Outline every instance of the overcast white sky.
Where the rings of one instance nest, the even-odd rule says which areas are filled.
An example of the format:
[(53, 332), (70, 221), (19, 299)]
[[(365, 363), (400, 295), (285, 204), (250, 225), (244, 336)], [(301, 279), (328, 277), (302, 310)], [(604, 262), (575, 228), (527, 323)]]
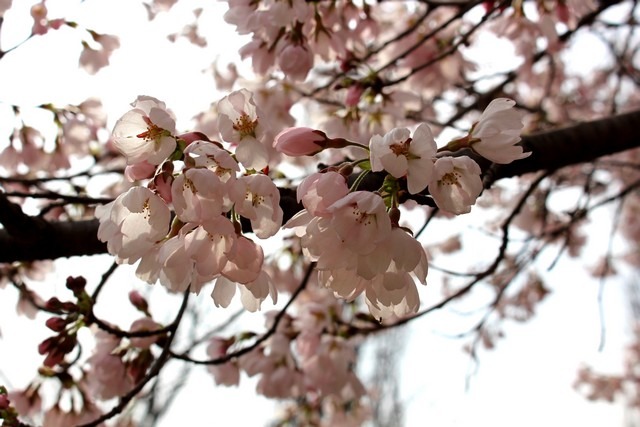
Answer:
[[(402, 395), (407, 402), (406, 426), (452, 426), (534, 427), (551, 425), (612, 426), (624, 424), (623, 405), (592, 404), (572, 390), (578, 364), (587, 362), (612, 373), (621, 368), (621, 348), (627, 338), (628, 324), (623, 281), (608, 283), (605, 298), (607, 345), (603, 352), (598, 352), (599, 330), (597, 296), (598, 286), (581, 271), (586, 261), (562, 262), (552, 273), (552, 294), (540, 307), (538, 316), (526, 324), (507, 324), (506, 338), (498, 342), (497, 350), (480, 353), (480, 364), (466, 391), (465, 384), (470, 358), (461, 350), (462, 342), (446, 338), (442, 334), (461, 332), (464, 322), (456, 314), (445, 311), (411, 324), (402, 365)], [(82, 6), (84, 23), (90, 18), (96, 31), (120, 34), (122, 47), (112, 57), (112, 67), (91, 79), (76, 67), (79, 49), (66, 49), (67, 44), (78, 46), (72, 35), (61, 31), (35, 39), (0, 61), (0, 101), (25, 106), (54, 101), (60, 104), (78, 102), (93, 94), (103, 99), (112, 124), (138, 94), (152, 95), (166, 102), (185, 127), (191, 117), (208, 107), (215, 89), (210, 74), (200, 74), (217, 54), (230, 59), (242, 43), (233, 37), (233, 29), (223, 23), (209, 24), (210, 31), (219, 31), (218, 43), (207, 48), (208, 54), (196, 56), (197, 50), (185, 43), (171, 44), (155, 33), (157, 26), (173, 25), (178, 31), (181, 23), (162, 19), (151, 24), (145, 23), (145, 10), (130, 0), (86, 0)], [(261, 425), (270, 419), (269, 403), (260, 398), (254, 403), (252, 390), (245, 386), (241, 390), (220, 388), (214, 391), (211, 378), (201, 373), (191, 377), (190, 391), (184, 394), (161, 426), (184, 425), (184, 416), (190, 412), (201, 413), (203, 407), (212, 406), (212, 419), (189, 419), (189, 426), (208, 426), (214, 420), (222, 425)], [(4, 297), (0, 299), (0, 369), (18, 385), (22, 386), (41, 359), (32, 348), (15, 348), (25, 330), (44, 337), (48, 334), (43, 327), (34, 332), (28, 321), (14, 319), (13, 300)], [(432, 272), (431, 285), (422, 295), (426, 306), (439, 300), (436, 274)], [(16, 29), (14, 34), (3, 34), (4, 49), (27, 35)], [(216, 10), (206, 19), (220, 19), (226, 9), (225, 2), (212, 2)], [(70, 262), (61, 261), (59, 280), (66, 277)], [(605, 228), (590, 252), (601, 246), (609, 231)], [(51, 11), (58, 2), (73, 6), (79, 1), (49, 1)], [(33, 1), (13, 1), (27, 8)], [(7, 14), (5, 26), (10, 26), (12, 16)], [(199, 298), (208, 298), (206, 291)], [(185, 18), (191, 8), (185, 8)]]

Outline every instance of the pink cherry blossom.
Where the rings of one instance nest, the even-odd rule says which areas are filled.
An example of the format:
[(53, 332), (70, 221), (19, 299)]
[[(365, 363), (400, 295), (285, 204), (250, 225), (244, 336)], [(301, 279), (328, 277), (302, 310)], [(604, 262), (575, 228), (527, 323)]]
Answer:
[(264, 256), (262, 248), (246, 237), (242, 236), (238, 236), (228, 254), (228, 261), (225, 266), (222, 273), (226, 278), (234, 282), (245, 284), (257, 280), (261, 272)]
[(331, 226), (350, 249), (359, 254), (365, 254), (370, 253), (377, 243), (387, 238), (391, 230), (391, 223), (383, 200), (380, 196), (370, 192), (362, 191), (357, 191), (349, 194), (331, 205), (328, 210), (332, 215)]
[(176, 146), (176, 138), (172, 135), (176, 133), (174, 120), (168, 112), (164, 103), (150, 96), (140, 96), (131, 105), (135, 108), (128, 112), (116, 122), (113, 131), (113, 140), (115, 147), (127, 158), (127, 164), (132, 164), (144, 161), (156, 165), (162, 163), (168, 156), (172, 154)]
[(287, 77), (295, 81), (304, 81), (306, 78), (314, 63), (314, 55), (308, 45), (296, 43), (287, 43), (280, 51), (277, 57), (278, 66)]
[(421, 123), (414, 132), (411, 139), (409, 129), (403, 128), (395, 128), (383, 137), (376, 135), (371, 138), (370, 142), (372, 171), (378, 171), (385, 170), (398, 179), (406, 176), (408, 189), (411, 194), (415, 194), (426, 188), (430, 181), (433, 171), (433, 162), (437, 149), (436, 143), (429, 127), (426, 123)]
[[(162, 285), (172, 292), (183, 292), (189, 289), (193, 292), (198, 293), (199, 289), (196, 274), (194, 268), (195, 262), (190, 256), (186, 249), (185, 236), (195, 227), (194, 223), (182, 228), (179, 234), (165, 241), (160, 245), (160, 249), (157, 256), (157, 261), (161, 266), (158, 277)], [(196, 286), (190, 288), (192, 284)]]
[(185, 248), (189, 257), (194, 260), (196, 274), (205, 280), (209, 281), (221, 274), (227, 262), (227, 254), (231, 252), (237, 236), (233, 225), (230, 220), (223, 216), (219, 215), (210, 218), (203, 222), (185, 237)]
[(524, 126), (522, 119), (524, 114), (514, 109), (515, 101), (504, 98), (499, 98), (493, 100), (483, 112), (479, 120), (473, 127), (470, 136), (472, 149), (482, 156), (496, 163), (506, 164), (516, 160), (528, 157), (531, 153), (524, 153), (522, 147), (514, 144), (520, 141), (520, 134)]
[(439, 158), (434, 164), (435, 172), (432, 180), (428, 187), (431, 195), (439, 208), (445, 211), (456, 214), (468, 213), (483, 189), (482, 181), (480, 176), (481, 170), (478, 164), (473, 160), (466, 156), (459, 157), (447, 157)]
[(325, 216), (329, 215), (328, 209), (331, 205), (347, 195), (349, 191), (345, 177), (337, 172), (330, 171), (325, 173), (315, 173), (310, 175), (301, 182), (297, 189), (297, 200), (303, 204), (308, 213), (314, 216)]
[(199, 140), (191, 143), (184, 150), (184, 156), (185, 165), (190, 168), (207, 168), (214, 172), (222, 181), (226, 182), (230, 179), (235, 179), (236, 173), (240, 171), (239, 165), (232, 157), (229, 152), (219, 147), (215, 144), (211, 142)]
[(171, 189), (172, 200), (176, 214), (182, 222), (194, 222), (199, 223), (207, 219), (219, 215), (224, 211), (228, 211), (230, 207), (227, 185), (219, 179), (215, 172), (205, 168), (199, 168), (195, 169), (188, 169), (174, 180)]
[(102, 241), (107, 243), (107, 247), (110, 253), (116, 256), (118, 262), (131, 264), (139, 259), (159, 241), (164, 238), (169, 230), (170, 212), (163, 200), (145, 187), (133, 187), (110, 203), (106, 205), (96, 207), (95, 214), (99, 221), (98, 238)]
[[(162, 328), (162, 326), (151, 318), (149, 317), (143, 317), (136, 320), (131, 324), (130, 329), (131, 332), (149, 331), (154, 331)], [(135, 337), (131, 338), (131, 345), (138, 348), (145, 349), (149, 348), (153, 344), (157, 341), (160, 335), (154, 335), (147, 337)]]
[(83, 42), (83, 50), (80, 56), (79, 61), (80, 65), (84, 67), (90, 74), (94, 74), (109, 64), (110, 57), (114, 50), (120, 47), (119, 39), (112, 35), (104, 34), (100, 34), (93, 32), (92, 37), (93, 39), (99, 47), (98, 49), (93, 49), (87, 44)]
[(95, 333), (96, 339), (96, 346), (93, 353), (87, 361), (89, 369), (86, 377), (87, 385), (93, 396), (102, 399), (109, 399), (123, 394), (127, 392), (133, 387), (133, 383), (131, 379), (127, 374), (126, 367), (121, 357), (115, 351), (120, 343), (120, 339), (115, 337), (107, 332), (100, 330)]
[(277, 292), (270, 276), (265, 271), (261, 271), (256, 279), (245, 284), (238, 284), (241, 296), (241, 303), (246, 310), (253, 312), (260, 310), (262, 302), (270, 295), (273, 304), (277, 304)]
[(400, 317), (417, 312), (420, 302), (415, 283), (408, 273), (388, 271), (382, 275), (376, 277), (366, 289), (366, 302), (372, 315), (379, 319), (387, 319), (392, 316), (396, 316)]
[(236, 151), (236, 157), (247, 168), (259, 170), (267, 166), (269, 158), (266, 147), (262, 144), (262, 139), (265, 135), (265, 131), (259, 119), (259, 110), (255, 104), (251, 92), (245, 89), (241, 89), (230, 94), (219, 101), (218, 106), (218, 126), (223, 139), (228, 142), (238, 144)]
[[(231, 361), (226, 363), (217, 365), (208, 365), (207, 369), (213, 376), (216, 384), (230, 386), (237, 386), (240, 381), (240, 371), (236, 361)], [(217, 337), (213, 337), (209, 342), (207, 349), (207, 355), (212, 359), (225, 356), (229, 348), (233, 343), (233, 339), (224, 339)]]
[(244, 176), (235, 181), (231, 193), (231, 197), (235, 205), (235, 211), (242, 216), (249, 219), (251, 222), (252, 228), (257, 237), (264, 239), (273, 236), (280, 228), (282, 224), (283, 212), (279, 204), (280, 200), (280, 195), (278, 189), (270, 178), (265, 175), (259, 174)]

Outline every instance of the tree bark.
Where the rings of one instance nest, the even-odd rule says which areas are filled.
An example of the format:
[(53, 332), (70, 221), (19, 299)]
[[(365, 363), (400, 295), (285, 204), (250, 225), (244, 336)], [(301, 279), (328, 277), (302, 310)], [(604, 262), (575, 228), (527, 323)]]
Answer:
[[(555, 170), (575, 164), (594, 161), (603, 156), (617, 153), (640, 146), (640, 111), (627, 113), (569, 127), (526, 136), (523, 137), (521, 143), (526, 151), (532, 151), (531, 156), (507, 165), (488, 165), (489, 182), (543, 170)], [(98, 220), (47, 222), (40, 219), (26, 216), (20, 211), (16, 213), (15, 206), (5, 198), (0, 203), (0, 220), (4, 226), (0, 231), (0, 263), (55, 259), (65, 257), (100, 254), (107, 252), (106, 244), (97, 240)], [(302, 208), (295, 200), (295, 191), (291, 189), (281, 189), (281, 202), (285, 220), (292, 216)]]

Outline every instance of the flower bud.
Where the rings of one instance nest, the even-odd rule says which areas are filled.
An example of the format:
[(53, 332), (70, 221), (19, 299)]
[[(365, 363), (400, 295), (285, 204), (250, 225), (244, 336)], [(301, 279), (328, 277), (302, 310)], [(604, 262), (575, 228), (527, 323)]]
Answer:
[(64, 319), (60, 317), (50, 317), (45, 323), (45, 325), (50, 329), (55, 332), (62, 332), (66, 326), (68, 322)]
[(315, 155), (324, 149), (328, 138), (324, 132), (305, 127), (293, 127), (285, 129), (278, 134), (275, 138), (273, 145), (277, 151), (287, 155), (295, 157), (309, 155)]
[(135, 291), (130, 291), (128, 297), (129, 295), (129, 300), (131, 303), (135, 308), (143, 313), (147, 314), (148, 312), (148, 304), (146, 300), (139, 292)]
[(69, 276), (66, 281), (66, 287), (70, 290), (76, 295), (84, 291), (86, 284), (87, 283), (85, 278), (81, 276), (75, 277)]
[(55, 339), (54, 337), (50, 337), (42, 341), (38, 346), (38, 353), (42, 355), (47, 354), (55, 345)]

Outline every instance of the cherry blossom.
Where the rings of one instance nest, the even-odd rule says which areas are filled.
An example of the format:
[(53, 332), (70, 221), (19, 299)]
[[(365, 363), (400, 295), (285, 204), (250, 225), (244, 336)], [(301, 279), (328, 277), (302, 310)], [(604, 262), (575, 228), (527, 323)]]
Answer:
[(92, 393), (97, 397), (101, 399), (109, 399), (128, 392), (134, 385), (127, 373), (126, 367), (120, 356), (115, 351), (121, 341), (103, 330), (96, 333), (96, 346), (92, 355), (87, 361), (89, 368), (87, 375), (87, 386)]
[(428, 187), (430, 193), (433, 197), (438, 207), (443, 210), (457, 215), (470, 212), (472, 206), (484, 188), (480, 176), (481, 170), (477, 163), (466, 155), (459, 157), (444, 157), (440, 158), (435, 162), (434, 169), (434, 177)]
[(118, 262), (131, 264), (139, 259), (157, 243), (164, 238), (169, 230), (170, 213), (169, 209), (161, 198), (146, 188), (142, 187), (133, 187), (110, 203), (96, 208), (95, 214), (99, 221), (98, 238), (107, 244), (108, 249), (111, 254), (115, 255)]
[(194, 260), (194, 267), (198, 276), (202, 277), (204, 281), (209, 281), (221, 274), (227, 262), (227, 254), (230, 253), (237, 238), (235, 228), (229, 219), (219, 215), (210, 218), (203, 222), (185, 237), (185, 249), (190, 258)]
[(345, 178), (342, 174), (332, 171), (324, 173), (315, 173), (310, 175), (301, 182), (297, 189), (297, 200), (303, 204), (307, 212), (313, 216), (328, 216), (330, 206), (347, 195), (349, 191)]
[(470, 134), (471, 140), (470, 145), (472, 149), (482, 156), (496, 163), (506, 164), (516, 160), (528, 157), (531, 153), (524, 153), (522, 147), (515, 145), (520, 139), (520, 135), (524, 126), (522, 120), (523, 114), (514, 109), (515, 101), (504, 98), (499, 98), (492, 101), (483, 112), (478, 122), (474, 124)]
[(429, 127), (426, 123), (421, 123), (411, 137), (408, 128), (398, 128), (394, 129), (382, 137), (378, 135), (373, 136), (370, 141), (371, 157), (371, 166), (373, 171), (380, 171), (384, 169), (396, 178), (401, 178), (406, 176), (408, 189), (411, 194), (415, 194), (426, 188), (430, 181), (433, 171), (433, 163), (437, 148), (436, 144)]
[(171, 155), (176, 147), (175, 131), (175, 122), (167, 110), (164, 103), (150, 96), (140, 96), (130, 105), (134, 107), (116, 122), (113, 131), (113, 141), (115, 146), (127, 159), (127, 165), (145, 161), (151, 164), (158, 165)]
[(208, 218), (212, 218), (230, 209), (230, 203), (228, 193), (228, 186), (218, 176), (215, 172), (205, 168), (195, 168), (186, 170), (175, 179), (171, 187), (172, 202), (177, 216), (184, 222), (193, 222), (200, 223)]
[(235, 153), (237, 158), (245, 167), (258, 170), (264, 168), (268, 163), (269, 158), (267, 150), (261, 140), (265, 135), (264, 124), (259, 120), (260, 112), (253, 100), (253, 96), (246, 88), (238, 91), (233, 92), (219, 101), (218, 106), (218, 126), (223, 139), (228, 142), (238, 144)]
[[(240, 381), (240, 371), (238, 367), (237, 361), (231, 361), (226, 363), (218, 365), (210, 365), (206, 368), (213, 376), (216, 383), (228, 386), (234, 385), (238, 385)], [(229, 347), (233, 344), (233, 340), (218, 338), (220, 337), (213, 337), (209, 342), (207, 349), (207, 355), (211, 358), (218, 358), (226, 355)]]
[(259, 277), (262, 270), (262, 265), (264, 258), (264, 254), (261, 247), (245, 236), (238, 236), (230, 250), (227, 254), (228, 260), (223, 269), (222, 274), (227, 278), (232, 281), (244, 284), (255, 281)]
[(282, 224), (283, 212), (279, 204), (280, 200), (280, 195), (278, 189), (270, 178), (261, 174), (253, 174), (255, 175), (244, 176), (238, 179), (233, 185), (231, 197), (235, 204), (235, 209), (237, 213), (250, 220), (253, 231), (258, 237), (263, 239), (273, 236), (279, 229)]
[(198, 140), (191, 143), (184, 149), (184, 162), (187, 167), (203, 168), (207, 168), (213, 171), (222, 181), (226, 182), (236, 178), (236, 173), (240, 171), (239, 165), (227, 151), (219, 147), (215, 144), (207, 141)]
[(314, 60), (314, 55), (308, 45), (300, 43), (288, 43), (281, 49), (277, 57), (277, 62), (280, 68), (285, 74), (289, 78), (296, 81), (304, 81), (313, 66)]

